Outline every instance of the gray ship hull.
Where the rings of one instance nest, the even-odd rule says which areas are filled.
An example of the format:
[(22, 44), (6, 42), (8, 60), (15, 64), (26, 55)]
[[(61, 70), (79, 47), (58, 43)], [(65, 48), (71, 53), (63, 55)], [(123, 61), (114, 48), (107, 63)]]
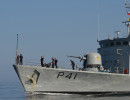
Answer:
[(46, 68), (38, 66), (31, 66), (17, 65), (13, 65), (16, 72), (26, 92), (37, 92), (56, 93), (91, 93), (116, 92), (130, 92), (130, 75), (122, 74), (116, 74), (100, 72), (81, 71), (77, 71), (62, 69)]

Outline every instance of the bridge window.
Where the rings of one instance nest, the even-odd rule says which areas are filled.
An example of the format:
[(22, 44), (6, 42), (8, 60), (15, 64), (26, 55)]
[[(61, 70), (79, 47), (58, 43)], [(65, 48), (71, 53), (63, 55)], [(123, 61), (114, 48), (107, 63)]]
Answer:
[(121, 42), (116, 42), (116, 45), (121, 45)]
[(128, 45), (128, 43), (129, 42), (125, 41), (124, 40), (123, 45)]
[(113, 46), (114, 46), (114, 42), (111, 42), (110, 45)]

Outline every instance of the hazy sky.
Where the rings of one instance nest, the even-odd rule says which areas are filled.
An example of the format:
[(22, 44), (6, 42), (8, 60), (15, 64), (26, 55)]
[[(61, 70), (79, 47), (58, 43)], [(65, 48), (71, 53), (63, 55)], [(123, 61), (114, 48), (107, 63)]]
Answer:
[[(19, 49), (18, 54), (22, 53), (24, 57), (24, 63), (26, 64), (30, 62), (40, 63), (40, 57), (43, 56), (45, 57), (45, 62), (50, 62), (52, 57), (57, 57), (59, 66), (69, 66), (69, 62), (70, 58), (67, 58), (66, 55), (70, 55), (81, 56), (88, 52), (97, 52), (98, 45), (97, 41), (98, 35), (98, 14), (99, 16), (99, 33), (100, 39), (104, 39), (108, 38), (109, 33), (113, 38), (115, 35), (114, 31), (123, 30), (119, 37), (126, 35), (126, 29), (121, 22), (127, 20), (126, 11), (124, 3), (124, 0), (0, 0), (0, 69), (0, 82), (5, 81), (18, 81), (17, 76), (12, 66), (15, 62), (16, 41), (17, 37), (17, 31), (19, 34)], [(74, 59), (73, 59), (78, 65), (83, 64)]]

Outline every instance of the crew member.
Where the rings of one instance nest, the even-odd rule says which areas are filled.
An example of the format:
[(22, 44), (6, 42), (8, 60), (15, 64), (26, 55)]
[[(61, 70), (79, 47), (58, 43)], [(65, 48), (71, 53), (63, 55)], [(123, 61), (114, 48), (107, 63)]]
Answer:
[(44, 56), (41, 56), (40, 62), (41, 60), (41, 66), (44, 67), (44, 62), (43, 64), (44, 60)]
[(55, 66), (57, 69), (57, 63), (58, 61), (55, 57)]
[(87, 68), (87, 55), (84, 55), (84, 57), (83, 61), (84, 59), (83, 64), (83, 68)]
[(75, 65), (74, 61), (70, 60), (73, 71), (74, 69)]
[(16, 59), (16, 63), (18, 66), (19, 62), (19, 57), (20, 59), (19, 54)]
[(52, 68), (54, 68), (55, 61), (53, 57), (52, 58)]
[(23, 65), (23, 57), (21, 53), (20, 56), (20, 65)]

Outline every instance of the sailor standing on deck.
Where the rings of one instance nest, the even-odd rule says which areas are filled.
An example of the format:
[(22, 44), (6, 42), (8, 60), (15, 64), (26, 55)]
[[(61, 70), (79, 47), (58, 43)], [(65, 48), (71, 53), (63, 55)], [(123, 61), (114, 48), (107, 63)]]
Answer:
[(44, 67), (44, 62), (43, 64), (44, 60), (44, 56), (41, 56), (40, 62), (41, 60), (41, 66)]
[(20, 56), (18, 54), (16, 61), (17, 66), (19, 64), (19, 60)]
[(58, 61), (55, 57), (55, 66), (57, 69), (57, 63)]
[(73, 71), (75, 66), (75, 65), (74, 61), (70, 60), (72, 67)]
[(54, 68), (55, 61), (53, 57), (52, 58), (52, 68)]
[(23, 57), (21, 53), (20, 56), (20, 65), (23, 65)]

